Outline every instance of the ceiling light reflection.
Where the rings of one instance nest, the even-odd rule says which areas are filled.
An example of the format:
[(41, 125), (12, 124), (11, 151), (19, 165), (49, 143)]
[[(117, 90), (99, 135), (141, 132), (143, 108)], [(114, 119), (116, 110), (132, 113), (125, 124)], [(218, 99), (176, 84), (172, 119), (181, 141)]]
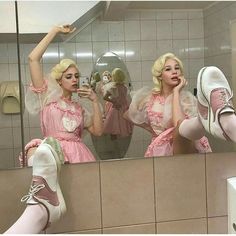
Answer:
[(64, 55), (64, 53), (50, 52), (46, 52), (43, 54), (43, 58), (54, 58), (63, 57)]
[(78, 58), (86, 58), (90, 57), (90, 59), (93, 55), (92, 52), (85, 52), (81, 53), (77, 53), (72, 55), (75, 56)]

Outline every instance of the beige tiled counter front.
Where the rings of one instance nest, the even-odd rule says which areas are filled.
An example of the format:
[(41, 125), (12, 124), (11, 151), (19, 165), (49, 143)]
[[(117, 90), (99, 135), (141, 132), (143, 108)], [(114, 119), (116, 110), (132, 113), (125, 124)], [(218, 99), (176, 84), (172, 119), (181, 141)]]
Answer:
[[(67, 205), (68, 212), (61, 220), (48, 229), (46, 233), (87, 233), (91, 234), (140, 233), (144, 234), (159, 233), (227, 233), (227, 205), (226, 178), (236, 175), (236, 153), (205, 154), (180, 155), (171, 157), (114, 160), (80, 164), (64, 165), (61, 172), (61, 186)], [(24, 209), (24, 204), (20, 203), (20, 198), (27, 193), (31, 179), (31, 168), (4, 170), (0, 171), (0, 195), (1, 199), (0, 206), (0, 229), (2, 234), (20, 216)]]

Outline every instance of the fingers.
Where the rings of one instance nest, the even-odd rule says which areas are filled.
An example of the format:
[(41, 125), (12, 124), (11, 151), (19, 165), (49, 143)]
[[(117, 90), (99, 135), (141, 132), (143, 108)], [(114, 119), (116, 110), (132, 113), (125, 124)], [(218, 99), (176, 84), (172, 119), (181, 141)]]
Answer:
[(60, 26), (61, 30), (61, 32), (66, 33), (73, 33), (76, 29), (76, 27), (74, 27), (68, 24)]
[(178, 84), (180, 85), (184, 86), (183, 87), (187, 85), (187, 80), (183, 77), (185, 76), (179, 76), (180, 83)]
[(77, 92), (80, 97), (86, 97), (91, 99), (95, 96), (96, 96), (94, 92), (91, 88), (81, 88), (77, 89)]

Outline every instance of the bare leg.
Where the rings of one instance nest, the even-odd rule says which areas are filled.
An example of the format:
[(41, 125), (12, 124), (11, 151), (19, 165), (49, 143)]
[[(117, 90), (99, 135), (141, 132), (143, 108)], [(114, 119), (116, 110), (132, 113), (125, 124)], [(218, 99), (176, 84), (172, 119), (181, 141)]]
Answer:
[(183, 120), (179, 127), (179, 132), (181, 136), (186, 138), (190, 140), (198, 140), (204, 136), (205, 134), (205, 130), (203, 126), (198, 117), (193, 117), (195, 118), (187, 119)]
[(48, 218), (48, 214), (46, 209), (42, 204), (39, 204), (35, 205), (28, 205), (22, 215), (4, 234), (37, 234), (41, 232), (45, 227), (47, 223)]
[[(179, 133), (179, 129), (177, 126), (176, 128), (173, 135), (173, 154), (183, 154), (196, 153), (197, 151), (197, 149), (195, 147), (195, 142), (184, 137)], [(181, 125), (183, 123), (182, 121)]]
[(236, 142), (236, 115), (231, 113), (225, 113), (220, 116), (220, 122), (225, 132), (230, 139), (234, 142)]

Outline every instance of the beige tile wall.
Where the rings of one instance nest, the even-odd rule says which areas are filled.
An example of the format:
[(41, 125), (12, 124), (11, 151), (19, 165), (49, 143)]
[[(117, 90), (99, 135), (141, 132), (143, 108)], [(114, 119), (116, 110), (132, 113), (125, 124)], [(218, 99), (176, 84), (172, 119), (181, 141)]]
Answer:
[[(46, 233), (63, 233), (116, 234), (143, 233), (141, 234), (166, 233), (227, 233), (227, 202), (226, 179), (236, 175), (236, 158), (235, 153), (224, 153), (220, 154), (201, 154), (182, 155), (171, 157), (113, 160), (92, 163), (64, 165), (61, 172), (61, 185), (67, 205), (68, 211), (63, 218), (48, 229)], [(24, 169), (6, 170), (0, 172), (0, 233), (2, 233), (20, 216), (24, 209), (24, 204), (20, 203), (21, 196), (27, 193), (31, 177), (31, 168)]]

